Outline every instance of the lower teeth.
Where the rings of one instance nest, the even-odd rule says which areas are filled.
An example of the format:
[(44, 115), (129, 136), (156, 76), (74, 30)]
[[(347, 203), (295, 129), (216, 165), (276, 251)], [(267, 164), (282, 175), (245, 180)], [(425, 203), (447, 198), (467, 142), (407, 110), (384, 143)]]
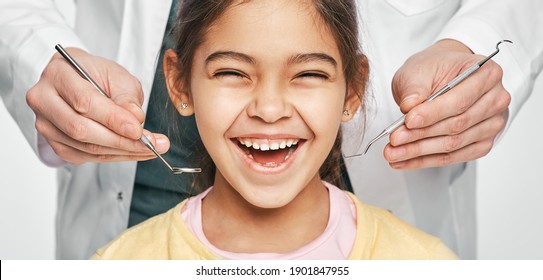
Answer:
[[(259, 163), (263, 166), (268, 167), (277, 167), (279, 164), (275, 162), (268, 162), (266, 163)], [(293, 153), (295, 149), (295, 146), (293, 146), (289, 148), (289, 151), (285, 157), (283, 161), (283, 162), (287, 160)], [(245, 151), (245, 152), (247, 156), (253, 160), (255, 160), (253, 156), (247, 148)]]
[[(269, 167), (277, 167), (279, 164), (275, 162), (268, 162), (266, 163), (261, 163), (262, 166)], [(289, 147), (289, 151), (285, 157), (283, 161), (283, 162), (285, 161), (291, 156), (295, 149), (294, 146), (290, 148)], [(254, 159), (251, 154), (250, 156), (249, 154), (250, 158)]]

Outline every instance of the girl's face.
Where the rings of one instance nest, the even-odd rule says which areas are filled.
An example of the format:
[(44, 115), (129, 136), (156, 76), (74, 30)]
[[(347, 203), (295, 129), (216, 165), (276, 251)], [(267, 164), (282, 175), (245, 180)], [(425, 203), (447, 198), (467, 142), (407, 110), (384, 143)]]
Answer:
[(254, 206), (265, 208), (276, 208), (286, 205), (308, 186), (321, 184), (318, 171), (332, 147), (341, 122), (349, 117), (342, 114), (344, 108), (354, 111), (358, 105), (358, 98), (351, 93), (346, 99), (347, 91), (340, 54), (333, 37), (309, 1), (252, 1), (238, 5), (234, 4), (212, 25), (195, 54), (192, 69), (190, 93), (180, 92), (179, 88), (169, 90), (175, 103), (188, 102), (190, 107), (179, 111), (184, 115), (194, 113), (201, 138), (216, 166), (215, 188), (227, 187), (233, 189)]

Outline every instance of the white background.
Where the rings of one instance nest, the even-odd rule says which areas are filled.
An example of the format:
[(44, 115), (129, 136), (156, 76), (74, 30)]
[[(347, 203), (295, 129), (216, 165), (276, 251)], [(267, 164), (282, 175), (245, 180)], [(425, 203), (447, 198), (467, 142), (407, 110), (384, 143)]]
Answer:
[[(543, 259), (543, 165), (541, 161), (543, 157), (543, 114), (540, 109), (543, 104), (543, 75), (540, 75), (533, 94), (524, 106), (504, 138), (488, 156), (478, 161), (478, 219), (479, 223), (478, 242), (479, 259)], [(54, 259), (54, 229), (56, 205), (56, 170), (47, 167), (38, 160), (4, 106), (0, 106), (0, 125), (2, 150), (0, 148), (0, 259)]]

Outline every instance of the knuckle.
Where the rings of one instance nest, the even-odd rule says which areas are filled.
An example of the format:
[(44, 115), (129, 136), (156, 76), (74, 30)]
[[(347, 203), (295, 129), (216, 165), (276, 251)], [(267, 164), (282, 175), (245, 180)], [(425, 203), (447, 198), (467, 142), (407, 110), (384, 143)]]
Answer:
[(144, 96), (142, 90), (142, 85), (139, 79), (132, 77), (131, 81), (131, 90), (130, 88), (129, 92), (134, 92), (136, 93), (136, 97), (137, 99), (140, 103), (143, 102)]
[(503, 71), (502, 67), (498, 64), (494, 62), (492, 62), (492, 66), (493, 66), (489, 72), (490, 78), (495, 79), (501, 79), (503, 76)]
[(511, 95), (508, 91), (504, 90), (503, 89), (502, 93), (499, 98), (497, 98), (495, 106), (500, 110), (504, 110), (510, 105), (511, 101)]
[(34, 87), (27, 91), (26, 98), (26, 102), (29, 106), (29, 107), (33, 109), (33, 110), (36, 109), (39, 104), (40, 104), (37, 99), (38, 99), (39, 94), (37, 89), (35, 88), (37, 87)]
[(449, 153), (457, 150), (462, 147), (463, 139), (464, 138), (460, 135), (451, 135), (453, 136), (448, 136), (444, 146), (445, 151)]
[(42, 71), (40, 79), (45, 79), (54, 80), (58, 73), (58, 71), (62, 64), (62, 59), (57, 57), (57, 58), (51, 60)]
[(138, 90), (138, 92), (141, 87), (142, 89), (142, 85), (141, 83), (137, 78), (133, 77), (133, 85), (134, 89)]
[(488, 155), (492, 149), (493, 145), (493, 141), (491, 140), (486, 140), (481, 143), (481, 148), (480, 157)]
[(35, 127), (38, 132), (43, 135), (44, 135), (47, 130), (47, 124), (46, 122), (42, 120), (42, 118), (37, 117), (35, 123)]
[(497, 80), (501, 80), (501, 78), (503, 75), (503, 70), (500, 65), (496, 63), (492, 60), (488, 60), (486, 64), (486, 69), (483, 70), (485, 71), (481, 71), (482, 75), (484, 76), (483, 78), (487, 81), (492, 82)]
[(105, 120), (105, 125), (110, 128), (114, 128), (118, 118), (118, 114), (108, 114)]
[(65, 132), (70, 137), (76, 140), (81, 141), (85, 140), (87, 135), (87, 126), (86, 121), (82, 120), (84, 121), (78, 120), (80, 121), (75, 121), (69, 122)]
[(454, 118), (452, 124), (450, 128), (449, 135), (454, 135), (459, 134), (465, 131), (468, 127), (469, 120), (468, 117), (464, 116), (465, 115), (461, 115)]
[(472, 105), (470, 100), (466, 97), (461, 97), (458, 101), (456, 109), (456, 114), (460, 114), (467, 111), (471, 106)]
[(31, 108), (34, 103), (34, 88), (31, 88), (31, 89), (27, 91), (26, 96), (26, 102)]
[(74, 94), (73, 105), (72, 105), (75, 110), (83, 115), (89, 113), (91, 105), (91, 95), (84, 92), (85, 93), (78, 94)]
[(506, 121), (505, 118), (500, 115), (494, 119), (496, 120), (494, 121), (493, 122), (492, 129), (495, 131), (500, 131), (504, 129), (506, 125)]

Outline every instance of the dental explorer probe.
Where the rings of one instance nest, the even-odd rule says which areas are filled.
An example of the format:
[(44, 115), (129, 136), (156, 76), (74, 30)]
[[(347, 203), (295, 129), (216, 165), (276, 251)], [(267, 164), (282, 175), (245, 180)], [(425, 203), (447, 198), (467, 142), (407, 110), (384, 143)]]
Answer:
[[(477, 70), (484, 64), (499, 52), (499, 45), (504, 42), (513, 43), (512, 41), (508, 40), (501, 40), (496, 45), (496, 49), (493, 53), (471, 66), (467, 69), (461, 73), (448, 83), (437, 91), (428, 97), (424, 102), (428, 102), (433, 100), (439, 96), (447, 92), (472, 74)], [(401, 126), (405, 124), (406, 113), (403, 116), (394, 122), (368, 143), (363, 153), (361, 153), (349, 156), (344, 156), (344, 158), (350, 158), (360, 156), (367, 153), (371, 145), (383, 137), (389, 135)]]
[[(99, 93), (108, 98), (110, 98), (99, 86), (87, 73), (65, 50), (60, 44), (56, 44), (55, 48), (69, 63), (78, 73), (82, 77), (93, 85)], [(201, 172), (201, 168), (185, 168), (173, 167), (159, 154), (150, 140), (143, 134), (141, 135), (140, 141), (159, 158), (162, 160), (162, 161), (173, 174), (192, 173), (196, 173)]]

